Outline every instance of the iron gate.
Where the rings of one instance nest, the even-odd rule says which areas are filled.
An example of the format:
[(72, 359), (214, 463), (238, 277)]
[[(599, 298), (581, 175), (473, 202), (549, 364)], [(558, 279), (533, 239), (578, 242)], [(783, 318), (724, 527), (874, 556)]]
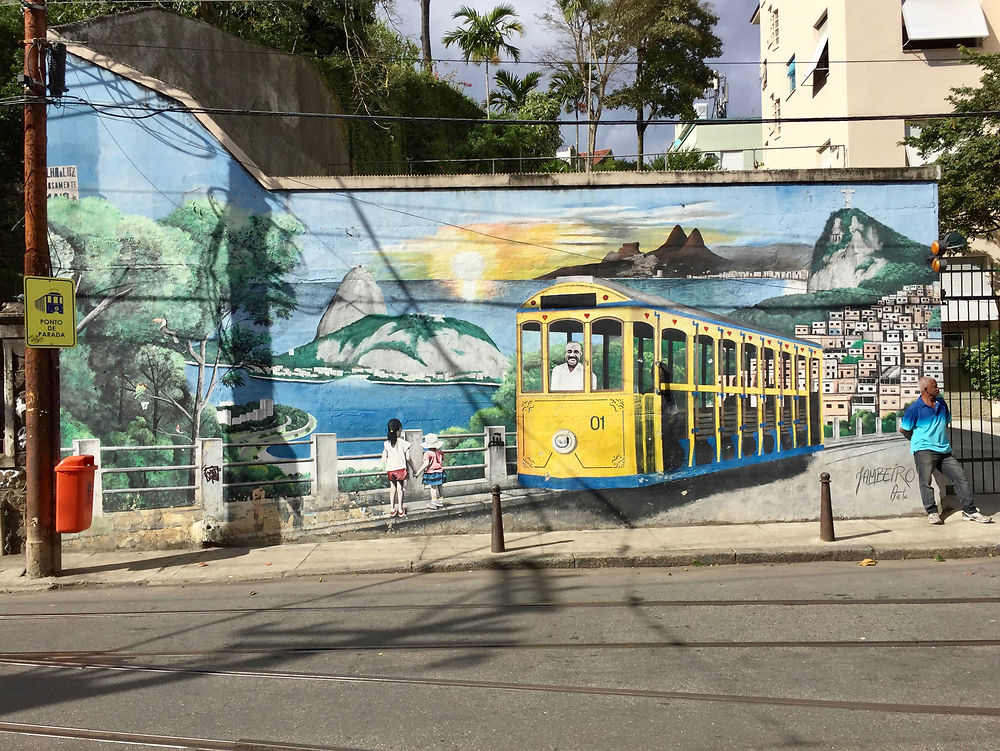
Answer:
[[(966, 365), (968, 356), (985, 350), (993, 333), (993, 347), (1000, 346), (998, 328), (998, 298), (993, 289), (988, 257), (950, 258), (948, 267), (941, 275), (942, 296), (941, 319), (943, 364), (944, 368), (942, 389), (952, 412), (950, 438), (954, 452), (964, 466), (974, 492), (978, 494), (997, 493), (998, 430), (1000, 426), (1000, 401), (992, 401), (972, 384), (975, 379)], [(977, 378), (992, 384), (1000, 384), (1000, 357), (980, 357)]]

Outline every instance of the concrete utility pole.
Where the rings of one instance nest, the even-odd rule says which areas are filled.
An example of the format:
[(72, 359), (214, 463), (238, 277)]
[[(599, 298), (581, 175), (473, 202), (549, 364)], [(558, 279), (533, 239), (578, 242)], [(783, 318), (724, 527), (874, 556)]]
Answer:
[[(26, 432), (26, 524), (27, 528), (26, 575), (33, 578), (58, 574), (61, 569), (61, 552), (59, 538), (55, 531), (54, 469), (58, 454), (59, 416), (58, 401), (58, 350), (28, 347), (25, 352)], [(24, 111), (25, 276), (52, 276), (47, 237), (46, 72), (45, 64), (47, 24), (45, 2), (24, 2), (24, 87), (28, 99)], [(26, 307), (33, 302), (25, 299)]]

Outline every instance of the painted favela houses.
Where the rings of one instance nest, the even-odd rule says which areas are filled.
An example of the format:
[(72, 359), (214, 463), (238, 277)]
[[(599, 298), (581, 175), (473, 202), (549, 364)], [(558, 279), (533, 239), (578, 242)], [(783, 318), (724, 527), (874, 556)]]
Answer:
[[(816, 518), (819, 472), (835, 478), (837, 515), (896, 515), (920, 508), (906, 442), (896, 435), (892, 417), (915, 396), (917, 377), (942, 374), (937, 284), (924, 259), (936, 231), (936, 183), (930, 170), (376, 178), (309, 178), (264, 174), (209, 116), (189, 114), (154, 83), (72, 45), (66, 83), (82, 101), (110, 103), (97, 108), (68, 101), (49, 113), (49, 165), (75, 168), (79, 196), (49, 198), (50, 246), (56, 273), (76, 281), (79, 346), (61, 353), (62, 446), (101, 447), (102, 516), (82, 538), (113, 545), (151, 541), (153, 528), (184, 528), (174, 539), (282, 539), (309, 532), (376, 534), (393, 528), (381, 456), (389, 419), (401, 420), (415, 466), (421, 465), (421, 437), (437, 433), (445, 448), (444, 509), (427, 509), (427, 488), (411, 478), (406, 491), (410, 531), (477, 529), (488, 523), (488, 487), (500, 481), (510, 526), (524, 528)], [(166, 114), (134, 119), (112, 109), (134, 102)], [(186, 469), (115, 473), (114, 467), (176, 466)], [(143, 453), (112, 449), (147, 445)]]

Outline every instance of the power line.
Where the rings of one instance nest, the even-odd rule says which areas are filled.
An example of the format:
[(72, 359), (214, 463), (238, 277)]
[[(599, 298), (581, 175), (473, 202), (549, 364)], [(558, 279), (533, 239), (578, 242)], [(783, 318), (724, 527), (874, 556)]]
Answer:
[[(286, 52), (281, 50), (262, 48), (258, 50), (237, 50), (226, 48), (147, 44), (98, 40), (76, 40), (64, 39), (65, 43), (88, 47), (118, 47), (122, 48), (209, 52), (229, 54), (271, 56), (293, 56), (307, 59), (324, 60), (334, 58), (336, 54), (322, 55), (312, 55)], [(974, 64), (959, 57), (937, 58), (931, 61), (917, 57), (909, 57), (903, 59), (881, 58), (830, 60), (829, 65), (880, 64), (946, 63), (960, 65), (970, 65)], [(759, 66), (763, 64), (785, 67), (785, 61), (710, 59), (704, 61), (709, 67), (730, 66)], [(554, 66), (571, 64), (576, 65), (578, 61), (568, 60), (503, 60), (496, 67), (521, 65)], [(423, 63), (422, 56), (395, 56), (367, 55), (362, 58), (368, 61), (407, 63)], [(478, 64), (461, 58), (446, 58), (432, 57), (431, 63), (463, 64), (474, 65)], [(633, 66), (638, 64), (638, 60), (624, 60), (620, 64)], [(241, 41), (251, 45), (261, 44), (238, 36)], [(240, 0), (210, 0), (214, 2), (236, 2)], [(270, 2), (274, 0), (258, 0), (262, 2)]]
[[(113, 102), (95, 102), (76, 97), (65, 96), (58, 99), (45, 99), (49, 104), (74, 105), (89, 107), (104, 115), (129, 119), (143, 119), (165, 114), (201, 114), (215, 116), (290, 117), (365, 122), (434, 124), (438, 123), (507, 126), (514, 125), (563, 127), (569, 125), (635, 126), (635, 119), (615, 120), (540, 120), (432, 117), (428, 116), (352, 114), (206, 107), (190, 107), (179, 105), (159, 107), (142, 103), (125, 104)], [(661, 119), (649, 121), (649, 125), (701, 125), (710, 124), (723, 125), (866, 122), (935, 120), (946, 119), (991, 118), (1000, 116), (1000, 110), (984, 110), (970, 112), (855, 115), (808, 117), (697, 119)], [(142, 114), (114, 115), (113, 111), (136, 112)], [(25, 103), (42, 101), (35, 98), (25, 98)]]

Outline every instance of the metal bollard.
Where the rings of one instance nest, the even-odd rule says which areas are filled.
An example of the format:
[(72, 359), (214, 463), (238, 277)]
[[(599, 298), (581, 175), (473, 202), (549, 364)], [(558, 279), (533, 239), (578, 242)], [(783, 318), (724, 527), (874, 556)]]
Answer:
[(491, 529), (491, 552), (496, 553), (500, 553), (505, 552), (504, 536), (500, 502), (500, 495), (501, 489), (498, 483), (492, 486), (492, 506)]
[(834, 530), (830, 486), (830, 475), (825, 472), (820, 475), (821, 487), (820, 535), (820, 540), (829, 542), (836, 540)]

